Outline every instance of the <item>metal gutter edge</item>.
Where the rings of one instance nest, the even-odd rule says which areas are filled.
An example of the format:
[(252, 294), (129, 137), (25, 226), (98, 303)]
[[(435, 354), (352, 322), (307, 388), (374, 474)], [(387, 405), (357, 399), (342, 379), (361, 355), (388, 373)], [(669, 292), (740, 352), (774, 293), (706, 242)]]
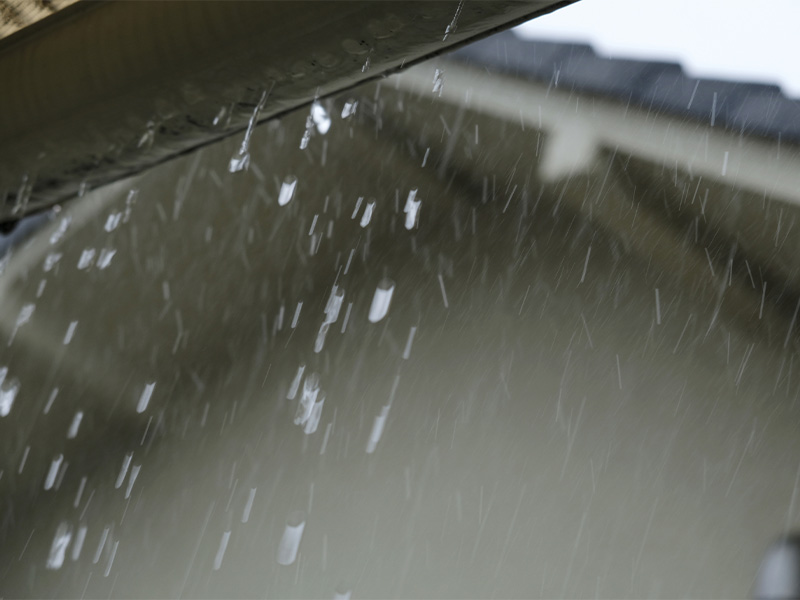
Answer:
[(530, 0), (330, 2), (243, 1), (159, 2), (80, 2), (0, 41), (0, 79), (8, 92), (0, 96), (0, 223), (12, 222), (76, 195), (81, 188), (95, 187), (123, 178), (246, 128), (251, 120), (260, 122), (324, 97), (576, 1)]

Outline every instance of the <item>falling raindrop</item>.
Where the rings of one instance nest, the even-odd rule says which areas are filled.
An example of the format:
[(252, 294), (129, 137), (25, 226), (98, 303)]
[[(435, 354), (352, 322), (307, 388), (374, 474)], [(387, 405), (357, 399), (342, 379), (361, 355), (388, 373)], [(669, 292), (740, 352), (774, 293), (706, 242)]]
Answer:
[(309, 416), (304, 425), (304, 434), (311, 435), (317, 431), (320, 420), (325, 399), (325, 395), (322, 395), (319, 400), (315, 402), (310, 412)]
[(110, 530), (108, 527), (105, 527), (102, 534), (97, 548), (93, 558), (93, 563), (96, 564), (98, 563), (101, 557), (103, 549), (106, 544)]
[(441, 273), (438, 273), (438, 279), (439, 283), (444, 306), (445, 308), (449, 308), (449, 305), (444, 282), (443, 277)]
[(374, 452), (382, 435), (386, 420), (387, 419), (390, 406), (388, 404), (383, 406), (379, 415), (375, 417), (369, 439), (367, 444), (366, 451), (369, 455)]
[(346, 101), (342, 110), (341, 117), (342, 119), (346, 119), (350, 117), (355, 115), (358, 105), (358, 101), (352, 98)]
[(110, 264), (112, 259), (116, 253), (116, 249), (102, 249), (96, 263), (98, 268), (102, 270), (106, 269)]
[(463, 0), (460, 0), (453, 18), (451, 22), (447, 27), (445, 33), (443, 37), (443, 41), (445, 41), (450, 33), (454, 33), (456, 31), (458, 19), (463, 8)]
[(362, 197), (358, 197), (356, 203), (354, 210), (351, 216), (351, 219), (355, 219), (362, 203), (364, 198)]
[(291, 565), (296, 560), (305, 525), (305, 514), (301, 511), (296, 511), (291, 514), (287, 520), (284, 532), (279, 544), (277, 560), (278, 564), (285, 566)]
[(110, 214), (107, 218), (105, 223), (104, 228), (106, 232), (110, 232), (117, 228), (121, 221), (122, 217), (122, 213), (115, 212)]
[(71, 561), (76, 561), (79, 559), (85, 540), (88, 529), (87, 525), (81, 524), (79, 527), (72, 549), (71, 556)]
[(214, 561), (213, 570), (219, 570), (221, 567), (225, 552), (230, 538), (231, 532), (230, 530), (226, 530), (223, 534)]
[(51, 393), (45, 406), (43, 412), (44, 414), (48, 414), (51, 407), (58, 394), (59, 390), (58, 388), (54, 388)]
[(413, 189), (409, 193), (404, 209), (405, 216), (405, 227), (407, 230), (411, 230), (418, 225), (421, 200), (416, 200), (417, 189)]
[(303, 301), (298, 301), (294, 315), (290, 326), (292, 330), (295, 329), (298, 323), (301, 310), (303, 305)]
[(139, 399), (136, 409), (137, 413), (143, 413), (147, 408), (149, 403), (156, 384), (155, 381), (151, 383), (147, 383), (144, 388)]
[(7, 368), (0, 369), (0, 417), (6, 417), (10, 412), (19, 390), (20, 386), (19, 380), (15, 378), (6, 378)]
[(63, 345), (68, 345), (71, 341), (74, 335), (78, 322), (79, 321), (71, 321), (68, 327), (63, 340)]
[(320, 391), (319, 381), (319, 377), (316, 373), (312, 373), (305, 378), (303, 385), (303, 392), (295, 414), (294, 423), (297, 425), (304, 425), (310, 417)]
[(85, 248), (82, 252), (78, 262), (77, 267), (80, 270), (85, 270), (91, 267), (94, 262), (96, 251), (94, 248)]
[(360, 223), (360, 227), (364, 228), (369, 224), (373, 214), (375, 207), (376, 203), (374, 199), (371, 199), (367, 204), (365, 208)]
[(115, 488), (119, 489), (122, 485), (126, 476), (132, 460), (133, 454), (132, 452), (128, 452), (125, 456), (119, 473), (115, 483)]
[(417, 327), (413, 325), (410, 329), (409, 334), (403, 354), (403, 359), (406, 360), (410, 357), (411, 349), (413, 341), (416, 331)]
[(67, 550), (72, 539), (72, 530), (68, 522), (62, 521), (57, 528), (50, 550), (46, 564), (46, 568), (50, 570), (57, 570), (61, 568), (65, 560)]
[(250, 161), (249, 149), (251, 137), (259, 115), (265, 104), (268, 94), (267, 90), (264, 90), (251, 116), (243, 139), (237, 151), (230, 160), (228, 170), (232, 173), (248, 169)]
[(444, 82), (444, 74), (443, 70), (435, 69), (432, 92), (440, 97), (442, 94)]
[(314, 352), (318, 353), (322, 351), (327, 334), (329, 330), (330, 324), (325, 321), (320, 327), (316, 339), (315, 338)]
[(11, 334), (8, 344), (10, 346), (15, 338), (18, 331), (21, 326), (29, 322), (35, 310), (35, 305), (31, 303), (23, 305), (18, 316)]
[(299, 367), (294, 379), (291, 384), (289, 390), (287, 394), (287, 399), (292, 400), (295, 398), (306, 366), (302, 363)]
[(318, 132), (323, 135), (327, 133), (331, 126), (331, 119), (324, 107), (319, 102), (314, 102), (311, 107), (311, 116)]
[(117, 551), (119, 543), (119, 540), (115, 540), (109, 557), (108, 562), (104, 571), (104, 577), (108, 577), (110, 573)]
[(248, 496), (243, 512), (241, 520), (242, 523), (246, 523), (249, 519), (253, 504), (257, 489), (258, 488), (251, 488), (248, 494)]
[(125, 493), (125, 498), (128, 499), (131, 493), (135, 482), (141, 468), (141, 465), (135, 464), (131, 466), (131, 471), (127, 486)]
[(49, 490), (53, 488), (55, 481), (64, 459), (64, 457), (62, 454), (58, 454), (52, 461), (44, 482), (44, 489)]
[(47, 272), (51, 271), (62, 257), (62, 253), (57, 253), (53, 252), (46, 255), (43, 265), (43, 271)]
[(337, 320), (342, 307), (345, 294), (344, 290), (339, 288), (337, 285), (334, 285), (325, 308), (325, 317), (324, 322), (330, 324), (335, 323)]
[(144, 146), (151, 147), (155, 138), (155, 123), (152, 121), (148, 121), (146, 127), (145, 131), (140, 138), (137, 147), (140, 148)]
[(83, 418), (83, 411), (77, 411), (74, 416), (67, 433), (67, 439), (74, 439), (77, 435), (79, 428)]
[(49, 241), (51, 245), (58, 243), (63, 237), (69, 227), (71, 221), (71, 217), (67, 215), (62, 218), (59, 222), (58, 226), (55, 231), (51, 235)]
[(278, 204), (283, 207), (293, 199), (297, 182), (297, 178), (291, 175), (287, 175), (282, 183), (278, 199)]
[(379, 283), (375, 291), (369, 313), (369, 321), (373, 323), (377, 323), (385, 317), (388, 312), (394, 291), (395, 287), (395, 282), (388, 278), (384, 278)]

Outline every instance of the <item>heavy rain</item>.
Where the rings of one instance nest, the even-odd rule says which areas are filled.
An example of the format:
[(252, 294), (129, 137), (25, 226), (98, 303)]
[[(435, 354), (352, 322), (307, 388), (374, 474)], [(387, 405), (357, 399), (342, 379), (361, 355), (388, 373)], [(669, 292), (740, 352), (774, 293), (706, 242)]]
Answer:
[[(752, 594), (764, 552), (775, 538), (800, 526), (800, 377), (793, 364), (800, 351), (799, 108), (792, 100), (793, 136), (738, 123), (725, 89), (666, 66), (663, 74), (708, 114), (675, 113), (657, 104), (611, 95), (583, 81), (571, 61), (586, 57), (611, 70), (586, 47), (525, 43), (507, 32), (258, 123), (275, 82), (252, 90), (245, 131), (50, 208), (25, 237), (3, 246), (0, 280), (0, 594), (15, 597), (438, 597), (741, 597)], [(462, 2), (441, 36), (457, 33)], [(520, 57), (536, 49), (530, 73)], [(158, 144), (158, 132), (145, 130), (146, 143)]]

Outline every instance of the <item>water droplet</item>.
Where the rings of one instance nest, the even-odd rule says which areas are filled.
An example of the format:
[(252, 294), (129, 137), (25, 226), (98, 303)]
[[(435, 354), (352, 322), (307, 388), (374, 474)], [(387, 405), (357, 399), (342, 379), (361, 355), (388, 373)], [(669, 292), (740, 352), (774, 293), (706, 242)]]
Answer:
[(463, 0), (460, 0), (453, 18), (451, 22), (447, 27), (442, 41), (445, 41), (450, 33), (454, 33), (456, 31), (458, 19), (463, 7)]
[(230, 538), (231, 532), (232, 531), (228, 530), (223, 533), (217, 553), (215, 557), (214, 562), (213, 569), (218, 571), (221, 567), (225, 552)]
[(229, 165), (229, 172), (233, 173), (248, 169), (250, 161), (249, 147), (252, 134), (260, 112), (263, 108), (267, 98), (268, 92), (264, 90), (251, 116), (244, 136), (239, 148), (230, 160)]
[(443, 95), (442, 94), (444, 81), (444, 70), (436, 69), (434, 74), (433, 83), (433, 87), (432, 91), (439, 96)]
[(58, 226), (56, 230), (52, 233), (49, 240), (51, 245), (59, 242), (63, 237), (69, 227), (72, 218), (68, 216), (64, 216), (60, 221)]
[(373, 453), (382, 435), (390, 406), (385, 404), (382, 408), (381, 413), (377, 416), (375, 418), (366, 449), (367, 454)]
[(79, 321), (71, 321), (68, 327), (63, 340), (63, 345), (68, 345), (71, 341), (74, 335), (78, 322)]
[(128, 480), (128, 484), (125, 493), (125, 498), (127, 499), (129, 498), (136, 479), (138, 475), (142, 465), (136, 465), (136, 464), (131, 467), (131, 471), (130, 476)]
[(346, 119), (355, 115), (358, 105), (358, 101), (354, 99), (349, 99), (345, 103), (341, 113), (341, 118)]
[(103, 270), (109, 266), (113, 257), (117, 254), (115, 249), (102, 249), (99, 256), (96, 264), (99, 269)]
[(362, 203), (363, 201), (363, 197), (358, 197), (356, 203), (354, 210), (351, 216), (351, 219), (355, 219)]
[(295, 414), (294, 423), (297, 425), (304, 425), (310, 417), (320, 391), (319, 381), (319, 377), (317, 373), (312, 373), (305, 378), (303, 385), (303, 392)]
[(445, 288), (444, 280), (441, 272), (438, 276), (443, 302), (445, 308), (449, 308), (448, 300)]
[(388, 278), (384, 278), (379, 283), (375, 291), (369, 313), (369, 321), (373, 323), (377, 323), (385, 317), (388, 312), (395, 287), (395, 282)]
[(301, 511), (296, 511), (289, 516), (285, 529), (279, 544), (277, 561), (279, 565), (287, 566), (293, 564), (296, 559), (305, 526), (305, 514)]
[(301, 139), (299, 147), (302, 150), (307, 148), (309, 144), (313, 127), (313, 121), (309, 115), (306, 121), (306, 125), (303, 136)]
[(323, 135), (327, 133), (331, 125), (331, 119), (324, 107), (317, 102), (313, 102), (311, 109), (311, 116), (318, 132)]
[(325, 399), (323, 394), (320, 399), (314, 403), (309, 415), (309, 416), (304, 425), (304, 432), (306, 435), (310, 435), (316, 432), (320, 421)]
[(227, 112), (227, 106), (222, 106), (217, 113), (212, 121), (212, 125), (215, 126), (220, 125), (225, 117)]
[(153, 143), (155, 135), (155, 123), (152, 121), (148, 121), (146, 126), (146, 130), (141, 136), (137, 146), (140, 148), (144, 146), (151, 147)]
[(0, 417), (6, 417), (10, 412), (20, 387), (20, 383), (18, 379), (14, 378), (6, 378), (7, 368), (0, 369)]
[(93, 563), (96, 564), (98, 563), (102, 554), (103, 548), (105, 547), (108, 536), (110, 531), (108, 527), (105, 527), (101, 536), (97, 549), (93, 558)]
[(364, 228), (370, 223), (375, 207), (376, 203), (374, 199), (371, 199), (366, 206), (360, 222), (360, 227)]
[(293, 199), (297, 182), (297, 178), (291, 175), (287, 175), (282, 183), (278, 199), (278, 204), (283, 207)]
[(416, 200), (417, 189), (413, 189), (409, 193), (404, 209), (404, 213), (406, 214), (405, 221), (405, 227), (407, 230), (411, 230), (418, 225), (419, 211), (421, 203), (421, 200)]
[(299, 367), (294, 379), (291, 384), (289, 390), (287, 394), (287, 399), (292, 400), (295, 398), (306, 366), (302, 363)]
[(45, 258), (43, 266), (43, 271), (47, 272), (51, 271), (62, 257), (62, 253), (58, 252), (58, 253), (53, 252), (48, 254)]
[(320, 327), (316, 339), (315, 338), (314, 352), (317, 353), (321, 352), (323, 348), (327, 333), (329, 331), (330, 323), (324, 322)]
[(115, 540), (109, 558), (108, 562), (104, 571), (104, 577), (108, 577), (110, 573), (119, 544), (119, 540)]
[(410, 356), (410, 352), (417, 327), (413, 325), (410, 330), (406, 345), (403, 354), (403, 359), (407, 360)]
[(291, 325), (291, 329), (295, 329), (298, 323), (303, 303), (302, 301), (298, 301), (298, 302), (292, 321)]
[(246, 523), (249, 519), (253, 504), (257, 489), (258, 488), (251, 488), (249, 492), (248, 497), (243, 512), (241, 520), (242, 523)]
[(122, 217), (122, 213), (115, 212), (110, 214), (107, 218), (104, 228), (106, 232), (110, 232), (117, 228), (121, 221)]
[(88, 528), (85, 524), (81, 524), (79, 528), (76, 537), (75, 542), (72, 549), (71, 556), (71, 561), (76, 561), (79, 559), (85, 540)]
[(138, 197), (138, 189), (131, 189), (128, 193), (126, 198), (125, 207), (125, 211), (123, 215), (123, 223), (127, 223), (132, 213), (133, 206), (136, 204)]
[(147, 408), (156, 384), (155, 381), (151, 383), (147, 383), (144, 388), (138, 402), (136, 412), (140, 413), (144, 412)]
[(83, 411), (77, 411), (74, 416), (67, 433), (67, 439), (74, 439), (77, 435), (79, 428), (83, 418)]
[(31, 303), (23, 305), (18, 316), (11, 334), (8, 344), (10, 346), (15, 338), (19, 328), (30, 321), (35, 309), (35, 305)]
[(122, 466), (115, 483), (115, 488), (119, 489), (124, 481), (132, 460), (133, 453), (129, 451), (125, 456), (123, 460)]
[(79, 259), (77, 267), (80, 270), (85, 270), (91, 267), (93, 263), (97, 251), (93, 248), (88, 248), (83, 250)]
[(43, 413), (47, 415), (54, 401), (58, 394), (59, 390), (58, 388), (54, 388), (51, 393), (45, 406), (43, 412)]
[(63, 462), (64, 457), (62, 454), (58, 454), (52, 461), (48, 472), (45, 479), (44, 485), (44, 489), (48, 490), (52, 489), (54, 485), (60, 468)]
[(324, 322), (331, 324), (336, 322), (340, 313), (345, 295), (345, 291), (335, 284), (333, 287), (325, 309), (325, 317)]
[(63, 565), (67, 550), (72, 539), (72, 530), (68, 522), (62, 521), (57, 528), (50, 550), (46, 564), (46, 568), (50, 570), (59, 570)]

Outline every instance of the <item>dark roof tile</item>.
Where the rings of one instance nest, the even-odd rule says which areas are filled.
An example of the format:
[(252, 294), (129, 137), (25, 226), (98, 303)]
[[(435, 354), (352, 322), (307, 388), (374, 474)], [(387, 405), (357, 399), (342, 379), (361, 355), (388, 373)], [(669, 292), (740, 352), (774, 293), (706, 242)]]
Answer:
[(673, 63), (599, 57), (589, 45), (579, 44), (521, 40), (509, 31), (464, 47), (452, 55), (457, 59), (515, 75), (544, 82), (562, 89), (597, 94), (637, 104), (648, 109), (691, 118), (713, 126), (749, 134), (800, 142), (800, 102), (785, 97), (777, 86), (738, 82), (693, 78), (686, 75), (678, 64)]

